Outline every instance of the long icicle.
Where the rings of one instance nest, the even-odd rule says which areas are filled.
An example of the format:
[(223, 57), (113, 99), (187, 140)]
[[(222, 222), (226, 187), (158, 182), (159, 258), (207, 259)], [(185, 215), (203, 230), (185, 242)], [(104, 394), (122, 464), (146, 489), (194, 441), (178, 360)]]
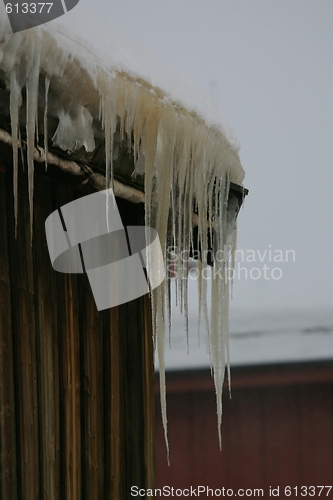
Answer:
[(19, 121), (19, 111), (22, 101), (21, 89), (18, 83), (17, 79), (16, 70), (12, 70), (10, 77), (10, 106), (11, 126), (12, 134), (13, 156), (13, 180), (14, 202), (15, 231), (15, 237), (17, 237), (18, 209), (18, 143)]
[(44, 119), (44, 140), (45, 160), (45, 169), (47, 172), (48, 162), (47, 164), (48, 148), (48, 97), (50, 85), (50, 77), (46, 76), (45, 79), (45, 98)]
[(40, 65), (40, 53), (38, 49), (34, 53), (33, 63), (28, 76), (26, 85), (27, 95), (27, 116), (26, 121), (27, 143), (28, 176), (28, 191), (29, 197), (30, 219), (30, 240), (32, 245), (33, 233), (33, 205), (34, 183), (34, 163), (33, 156), (37, 115), (38, 109), (38, 89)]
[[(104, 68), (86, 54), (82, 58), (82, 45), (59, 44), (55, 46), (56, 37), (45, 27), (38, 30), (30, 30), (11, 39), (10, 43), (0, 44), (0, 68), (10, 76), (11, 95), (10, 104), (13, 145), (15, 216), (17, 221), (17, 197), (19, 114), (21, 91), (25, 83), (27, 90), (27, 142), (30, 225), (32, 239), (35, 138), (37, 131), (38, 91), (39, 73), (45, 74), (44, 147), (46, 159), (48, 158), (47, 121), (48, 103), (68, 111), (67, 116), (73, 111), (73, 103), (89, 108), (96, 121), (100, 117), (105, 134), (106, 180), (104, 187), (109, 186), (113, 176), (113, 142), (117, 124), (120, 125), (120, 141), (127, 140), (130, 155), (136, 160), (142, 151), (145, 161), (145, 189), (146, 225), (157, 229), (164, 252), (168, 241), (172, 241), (179, 261), (177, 291), (180, 306), (186, 317), (188, 306), (186, 276), (187, 269), (181, 258), (181, 251), (189, 252), (192, 236), (192, 219), (193, 199), (197, 201), (200, 246), (204, 253), (213, 242), (207, 242), (207, 231), (214, 229), (214, 246), (228, 253), (230, 248), (226, 235), (226, 192), (224, 180), (229, 174), (232, 181), (241, 184), (244, 173), (240, 163), (237, 149), (218, 126), (212, 126), (191, 109), (187, 109), (159, 88), (153, 87), (149, 81), (118, 69)], [(222, 414), (222, 385), (226, 363), (230, 382), (228, 339), (228, 284), (227, 279), (216, 276), (211, 280), (213, 292), (210, 325), (208, 315), (206, 280), (200, 283), (199, 301), (208, 334), (208, 347), (216, 389), (219, 433)], [(164, 431), (167, 444), (167, 429), (164, 362), (164, 350), (165, 330), (168, 325), (165, 312), (170, 305), (170, 286), (161, 286), (158, 293), (152, 292), (153, 340), (159, 352), (161, 376), (161, 402)], [(48, 101), (49, 78), (58, 78), (58, 94)], [(73, 66), (79, 69), (83, 85), (77, 85), (77, 76), (73, 76)], [(226, 261), (215, 265), (214, 270), (225, 273)], [(66, 92), (70, 88), (75, 90), (71, 96)], [(21, 82), (15, 68), (20, 68)], [(173, 234), (168, 240), (168, 226)], [(50, 53), (55, 54), (55, 59), (50, 61)], [(171, 201), (172, 207), (172, 220), (169, 211)]]

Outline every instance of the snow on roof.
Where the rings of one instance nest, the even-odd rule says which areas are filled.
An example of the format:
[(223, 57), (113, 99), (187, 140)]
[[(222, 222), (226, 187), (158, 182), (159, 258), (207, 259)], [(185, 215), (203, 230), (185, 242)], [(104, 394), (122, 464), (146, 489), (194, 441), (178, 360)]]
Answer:
[[(96, 94), (103, 91), (102, 87), (116, 86), (117, 75), (125, 85), (130, 82), (135, 84), (137, 90), (142, 87), (149, 91), (152, 99), (156, 99), (161, 107), (171, 102), (178, 112), (186, 110), (205, 122), (206, 126), (220, 131), (220, 139), (227, 140), (228, 147), (236, 154), (235, 162), (240, 166), (237, 160), (238, 142), (229, 126), (223, 122), (210, 95), (198, 85), (169, 67), (151, 52), (144, 48), (127, 40), (122, 34), (93, 16), (91, 12), (81, 9), (79, 17), (77, 10), (44, 25), (18, 33), (12, 34), (3, 3), (0, 3), (0, 32), (1, 36), (0, 53), (4, 57), (1, 66), (8, 72), (14, 65), (21, 64), (24, 55), (39, 59), (40, 69), (50, 76), (63, 78), (61, 85), (67, 89), (67, 107), (73, 101), (85, 100), (84, 105), (97, 105)], [(241, 183), (244, 173), (240, 167), (239, 178)], [(71, 83), (80, 85), (74, 87)]]
[[(54, 145), (71, 154), (83, 147), (88, 151), (94, 151), (96, 133), (103, 132), (105, 143), (106, 181), (112, 177), (115, 133), (119, 129), (121, 138), (127, 137), (134, 154), (134, 175), (145, 173), (147, 220), (151, 222), (150, 205), (155, 202), (167, 209), (173, 186), (182, 197), (187, 190), (187, 202), (191, 207), (194, 198), (202, 214), (207, 213), (207, 199), (212, 195), (217, 178), (219, 191), (224, 181), (242, 184), (245, 175), (238, 154), (238, 144), (229, 128), (223, 125), (211, 100), (206, 93), (196, 85), (161, 63), (159, 59), (126, 39), (98, 19), (93, 21), (91, 12), (77, 14), (78, 10), (47, 24), (13, 34), (6, 14), (4, 5), (0, 2), (0, 78), (3, 71), (10, 94), (11, 126), (14, 142), (14, 187), (17, 183), (17, 156), (18, 116), (22, 101), (21, 91), (26, 86), (26, 130), (28, 154), (28, 173), (30, 212), (33, 213), (33, 155), (38, 107), (58, 118), (59, 125), (52, 139)], [(164, 181), (161, 190), (155, 180), (160, 177)], [(48, 138), (44, 127), (44, 142), (46, 152)], [(202, 230), (206, 233), (206, 222), (201, 220)]]
[[(70, 64), (75, 60), (90, 76), (95, 74), (98, 66), (110, 74), (114, 76), (114, 72), (122, 72), (134, 79), (157, 89), (171, 101), (195, 113), (206, 121), (207, 125), (217, 126), (226, 135), (235, 149), (239, 147), (238, 142), (229, 126), (223, 121), (210, 94), (194, 82), (179, 73), (158, 58), (155, 54), (144, 47), (127, 39), (121, 32), (94, 15), (92, 10), (86, 10), (80, 6), (80, 12), (78, 9), (35, 29), (31, 29), (15, 35), (17, 39), (25, 40), (38, 32), (47, 40), (47, 33), (53, 38), (53, 53), (63, 51), (65, 60), (68, 53), (70, 57)], [(0, 7), (0, 33), (11, 36), (11, 30), (2, 3)], [(46, 47), (50, 60), (50, 65), (55, 62), (51, 54), (50, 47)]]

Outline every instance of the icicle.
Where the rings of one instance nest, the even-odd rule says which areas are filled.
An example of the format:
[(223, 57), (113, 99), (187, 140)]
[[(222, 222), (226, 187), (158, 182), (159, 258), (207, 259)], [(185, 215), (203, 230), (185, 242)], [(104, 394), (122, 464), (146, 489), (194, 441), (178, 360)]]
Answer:
[[(159, 237), (165, 247), (167, 240), (167, 232), (170, 209), (170, 187), (173, 183), (173, 162), (175, 143), (176, 138), (175, 129), (170, 127), (170, 116), (174, 112), (171, 106), (165, 106), (162, 111), (159, 122), (159, 134), (157, 137), (157, 145), (154, 164), (157, 172), (163, 169), (164, 173), (163, 177), (156, 176), (156, 197), (158, 201), (150, 212), (150, 219), (153, 226), (158, 231)], [(156, 317), (156, 329), (157, 345), (159, 356), (159, 361), (164, 355), (165, 329), (164, 313), (166, 308), (166, 295), (168, 292), (168, 286), (160, 286), (152, 296)], [(167, 423), (165, 393), (165, 371), (164, 362), (160, 366), (160, 380), (162, 420), (169, 461), (169, 452), (167, 436)], [(168, 189), (164, 188), (168, 185)]]
[[(105, 145), (106, 167), (106, 187), (111, 187), (113, 190), (113, 142), (117, 124), (116, 105), (115, 103), (116, 97), (112, 91), (108, 93), (106, 89), (101, 100), (101, 105), (102, 125), (104, 129), (105, 137)], [(109, 194), (106, 197), (106, 215), (107, 229), (109, 230)], [(115, 203), (115, 199), (113, 199), (113, 203)]]
[(200, 347), (201, 341), (201, 326), (203, 299), (203, 283), (204, 281), (203, 274), (205, 267), (204, 263), (202, 261), (198, 261), (198, 279), (197, 283), (198, 287), (198, 321), (197, 326), (198, 324), (198, 330), (197, 334), (198, 338), (198, 347)]
[[(24, 148), (20, 147), (21, 158), (22, 168), (24, 172), (25, 170), (25, 160), (24, 156), (23, 149)], [(22, 146), (21, 132), (19, 127), (19, 142)]]
[[(171, 320), (172, 316), (171, 311), (171, 278), (169, 275), (169, 269), (166, 270), (167, 274), (167, 282), (166, 303), (167, 312), (168, 328), (168, 338), (169, 348), (171, 348)], [(169, 264), (169, 255), (170, 254), (166, 253), (166, 263)]]
[(47, 168), (48, 142), (48, 118), (47, 120), (48, 114), (48, 96), (50, 84), (50, 79), (47, 75), (45, 78), (45, 98), (44, 119), (44, 140), (45, 160), (45, 169), (47, 172)]
[(10, 108), (11, 126), (13, 146), (13, 179), (14, 201), (15, 232), (15, 237), (17, 237), (17, 227), (18, 205), (18, 151), (19, 143), (18, 145), (19, 123), (19, 110), (22, 103), (21, 87), (18, 85), (16, 71), (12, 70), (10, 77)]
[[(222, 389), (224, 374), (227, 369), (230, 387), (230, 361), (228, 341), (228, 317), (229, 283), (225, 274), (231, 254), (231, 267), (234, 263), (235, 233), (228, 235), (227, 199), (230, 180), (241, 185), (244, 175), (235, 143), (230, 141), (230, 134), (218, 125), (213, 126), (205, 121), (193, 108), (187, 108), (162, 90), (151, 85), (150, 80), (118, 67), (103, 66), (90, 50), (81, 50), (86, 44), (53, 28), (51, 23), (42, 27), (7, 36), (0, 40), (0, 69), (10, 77), (10, 107), (13, 144), (15, 219), (17, 215), (18, 138), (20, 134), (18, 120), (22, 88), (26, 83), (27, 95), (27, 145), (30, 224), (32, 230), (34, 177), (33, 152), (37, 126), (38, 88), (39, 74), (45, 75), (44, 144), (46, 156), (48, 150), (47, 113), (60, 117), (58, 136), (63, 136), (62, 147), (70, 140), (76, 148), (83, 144), (88, 150), (93, 147), (92, 121), (98, 121), (104, 131), (105, 145), (106, 187), (113, 186), (114, 140), (120, 136), (120, 147), (127, 143), (129, 152), (134, 158), (134, 176), (137, 171), (145, 174), (145, 225), (156, 229), (166, 258), (166, 247), (170, 242), (178, 259), (176, 271), (179, 276), (175, 286), (176, 300), (185, 317), (185, 325), (188, 332), (188, 302), (187, 261), (183, 259), (181, 252), (188, 252), (193, 242), (192, 221), (194, 200), (198, 211), (198, 241), (203, 260), (200, 272), (207, 264), (207, 252), (212, 245), (214, 252), (221, 250), (226, 254), (223, 262), (214, 262), (211, 281), (211, 309), (209, 318), (207, 299), (207, 279), (198, 279), (199, 309), (198, 331), (203, 317), (207, 335), (207, 345), (216, 392), (219, 439), (221, 445)], [(168, 451), (165, 385), (164, 348), (166, 328), (170, 329), (170, 301), (171, 287), (168, 283), (151, 292), (153, 340), (158, 352), (160, 366), (161, 406), (165, 438)]]
[(34, 49), (32, 59), (33, 57), (32, 66), (28, 74), (26, 86), (27, 93), (26, 120), (27, 146), (28, 177), (28, 189), (30, 213), (30, 235), (31, 243), (32, 245), (33, 231), (33, 203), (34, 181), (34, 163), (33, 156), (35, 136), (35, 126), (37, 118), (38, 106), (38, 89), (40, 65), (40, 52)]
[[(167, 457), (168, 465), (170, 465), (169, 456), (169, 448), (167, 430), (167, 422), (166, 399), (165, 369), (164, 355), (165, 335), (165, 326), (163, 314), (163, 308), (158, 307), (155, 311), (156, 317), (156, 329), (158, 333), (157, 338), (157, 348), (159, 364), (160, 397), (161, 411), (165, 442), (166, 443)], [(161, 296), (163, 287), (159, 287), (156, 291), (155, 297), (158, 305), (159, 306), (163, 300)]]

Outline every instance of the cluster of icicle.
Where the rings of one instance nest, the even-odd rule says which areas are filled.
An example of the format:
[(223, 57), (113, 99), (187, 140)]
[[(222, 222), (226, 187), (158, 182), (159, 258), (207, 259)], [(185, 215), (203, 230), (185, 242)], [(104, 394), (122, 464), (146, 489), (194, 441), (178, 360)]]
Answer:
[[(222, 386), (226, 369), (229, 365), (228, 338), (228, 310), (229, 288), (225, 273), (235, 243), (234, 230), (228, 231), (227, 210), (228, 187), (230, 182), (241, 184), (244, 176), (237, 150), (228, 140), (221, 129), (209, 126), (193, 111), (184, 108), (180, 102), (173, 102), (163, 90), (153, 87), (143, 79), (113, 68), (102, 67), (88, 50), (62, 33), (58, 35), (43, 26), (13, 35), (7, 23), (0, 21), (0, 74), (5, 75), (10, 92), (10, 108), (13, 148), (15, 211), (17, 217), (17, 197), (19, 122), (19, 111), (22, 104), (22, 90), (26, 88), (26, 127), (29, 197), (31, 221), (33, 216), (34, 165), (33, 158), (34, 145), (38, 137), (37, 122), (37, 109), (44, 108), (44, 148), (47, 153), (47, 115), (59, 117), (59, 126), (52, 141), (66, 151), (77, 149), (83, 145), (90, 151), (94, 149), (94, 137), (93, 122), (101, 125), (105, 138), (106, 180), (108, 185), (112, 182), (113, 170), (114, 136), (117, 126), (122, 138), (127, 138), (137, 160), (136, 169), (140, 174), (144, 164), (145, 188), (146, 225), (156, 228), (167, 260), (168, 246), (177, 255), (190, 249), (193, 234), (192, 211), (197, 210), (199, 235), (203, 256), (208, 248), (207, 234), (211, 231), (214, 235), (214, 250), (221, 249), (226, 258), (214, 261), (211, 290), (211, 310), (209, 316), (207, 304), (207, 281), (199, 279), (199, 310), (206, 323), (210, 357), (216, 392), (219, 438), (221, 443)], [(162, 417), (167, 444), (167, 429), (164, 355), (165, 337), (170, 321), (170, 279), (152, 293), (153, 325), (154, 338), (159, 358)], [(177, 290), (179, 305), (187, 319), (187, 282), (188, 264), (179, 260)]]

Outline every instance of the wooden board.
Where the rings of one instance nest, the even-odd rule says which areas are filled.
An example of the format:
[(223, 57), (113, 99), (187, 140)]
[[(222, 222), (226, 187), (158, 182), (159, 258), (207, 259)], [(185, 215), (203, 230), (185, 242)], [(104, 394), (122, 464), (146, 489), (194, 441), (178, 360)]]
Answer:
[[(5, 170), (0, 175), (0, 363), (0, 497), (6, 500), (100, 500), (130, 498), (130, 485), (146, 488), (154, 486), (154, 383), (150, 301), (148, 295), (112, 310), (97, 311), (86, 275), (69, 275), (58, 273), (52, 269), (45, 239), (45, 220), (49, 214), (62, 205), (92, 191), (87, 187), (80, 191), (42, 175), (35, 173), (34, 227), (33, 246), (30, 245), (29, 214), (26, 174), (20, 165), (18, 234), (16, 239), (14, 229), (12, 175), (12, 167), (7, 161)], [(143, 212), (137, 212), (137, 207), (121, 201), (121, 210), (125, 222), (135, 225), (143, 223)]]

